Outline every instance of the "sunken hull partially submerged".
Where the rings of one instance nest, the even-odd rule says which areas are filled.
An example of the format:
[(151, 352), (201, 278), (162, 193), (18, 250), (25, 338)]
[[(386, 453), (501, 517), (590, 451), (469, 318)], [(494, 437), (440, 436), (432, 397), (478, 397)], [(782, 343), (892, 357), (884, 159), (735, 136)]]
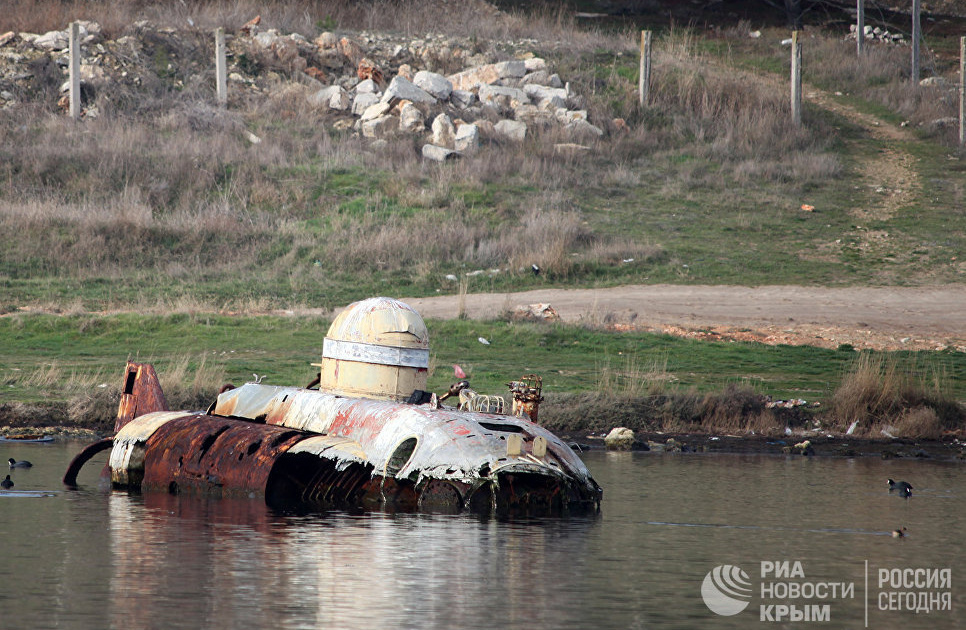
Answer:
[(380, 486), (378, 500), (400, 505), (460, 509), (467, 507), (476, 510), (515, 508), (549, 510), (598, 507), (602, 493), (579, 458), (555, 435), (526, 418), (457, 410), (427, 403), (419, 405), (353, 398), (294, 388), (249, 384), (220, 395), (213, 414), (248, 419), (351, 441), (364, 456), (364, 464), (370, 468), (374, 484)]
[[(263, 498), (271, 507), (300, 510), (344, 508), (531, 513), (548, 514), (599, 509), (602, 492), (578, 456), (560, 439), (524, 414), (511, 415), (444, 406), (437, 397), (417, 389), (426, 379), (418, 365), (401, 375), (391, 372), (391, 390), (380, 399), (345, 393), (362, 379), (346, 379), (358, 365), (359, 341), (348, 360), (334, 366), (321, 364), (322, 390), (251, 383), (225, 390), (206, 412), (169, 411), (152, 366), (129, 363), (114, 437), (89, 447), (73, 461), (64, 482), (75, 483), (78, 469), (99, 450), (111, 449), (109, 464), (113, 487), (135, 491)], [(422, 404), (398, 401), (402, 391), (418, 401)], [(410, 308), (391, 300), (390, 309)], [(330, 355), (346, 349), (327, 346)], [(398, 320), (388, 328), (400, 329)]]

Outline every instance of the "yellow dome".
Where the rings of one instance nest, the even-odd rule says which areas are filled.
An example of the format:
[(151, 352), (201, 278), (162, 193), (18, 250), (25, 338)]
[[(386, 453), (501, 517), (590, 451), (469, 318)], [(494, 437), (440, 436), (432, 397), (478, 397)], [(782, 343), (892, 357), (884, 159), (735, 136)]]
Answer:
[(324, 339), (320, 378), (320, 390), (352, 396), (397, 400), (407, 400), (414, 389), (425, 389), (429, 359), (429, 334), (422, 317), (410, 306), (393, 298), (377, 297), (353, 303), (337, 316)]
[(326, 339), (372, 344), (383, 346), (429, 349), (428, 331), (422, 318), (412, 307), (398, 300), (385, 297), (375, 297), (356, 302), (350, 305), (338, 315), (329, 328)]

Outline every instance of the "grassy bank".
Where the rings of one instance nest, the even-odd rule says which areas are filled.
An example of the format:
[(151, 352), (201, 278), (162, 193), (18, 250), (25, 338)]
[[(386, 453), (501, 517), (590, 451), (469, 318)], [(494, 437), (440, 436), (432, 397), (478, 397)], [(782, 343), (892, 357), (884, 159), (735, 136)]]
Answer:
[[(770, 434), (783, 434), (786, 425), (798, 431), (820, 426), (840, 432), (856, 421), (858, 434), (880, 437), (883, 427), (897, 436), (935, 437), (964, 425), (966, 412), (956, 401), (966, 399), (966, 355), (958, 352), (857, 353), (851, 349), (829, 350), (809, 347), (699, 341), (644, 333), (621, 333), (557, 324), (430, 320), (432, 350), (429, 389), (442, 394), (454, 380), (452, 364), (459, 364), (467, 373), (473, 387), (482, 393), (505, 394), (505, 383), (530, 372), (543, 376), (547, 401), (540, 417), (545, 425), (558, 430), (605, 430), (619, 424), (637, 429)], [(319, 318), (285, 317), (231, 317), (203, 314), (167, 316), (10, 316), (0, 319), (0, 335), (5, 341), (0, 352), (0, 422), (49, 423), (50, 419), (104, 429), (112, 427), (126, 358), (155, 364), (174, 408), (206, 408), (222, 384), (249, 382), (255, 373), (268, 384), (305, 385), (312, 379), (329, 321)], [(767, 403), (800, 398), (804, 403), (788, 408)]]
[[(0, 310), (31, 304), (62, 309), (139, 308), (184, 302), (234, 310), (300, 306), (331, 307), (381, 293), (421, 295), (458, 290), (445, 276), (481, 269), (501, 271), (470, 278), (468, 291), (502, 291), (539, 285), (580, 286), (646, 282), (764, 284), (936, 284), (962, 281), (964, 255), (962, 161), (949, 128), (929, 126), (932, 119), (955, 115), (949, 96), (907, 85), (905, 47), (876, 45), (859, 61), (840, 32), (808, 32), (805, 77), (851, 107), (915, 129), (901, 144), (877, 138), (844, 116), (807, 101), (802, 127), (789, 124), (784, 31), (765, 29), (759, 39), (748, 38), (748, 23), (707, 32), (675, 27), (657, 32), (651, 102), (637, 105), (637, 32), (581, 28), (565, 14), (516, 15), (492, 11), (472, 20), (451, 5), (432, 24), (453, 43), (495, 60), (530, 52), (544, 57), (574, 91), (604, 135), (582, 156), (561, 157), (554, 149), (560, 134), (537, 130), (521, 145), (487, 141), (477, 155), (441, 166), (418, 159), (421, 137), (401, 137), (374, 152), (365, 140), (334, 125), (333, 115), (307, 104), (294, 77), (251, 63), (262, 91), (233, 100), (227, 111), (212, 106), (209, 28), (219, 24), (237, 30), (249, 15), (262, 14), (264, 26), (302, 33), (309, 40), (328, 29), (358, 37), (359, 29), (384, 29), (404, 42), (423, 33), (414, 26), (436, 3), (219, 4), (147, 6), (131, 2), (108, 14), (101, 3), (61, 3), (54, 9), (23, 0), (4, 13), (5, 28), (62, 29), (68, 16), (103, 20), (105, 36), (123, 36), (140, 17), (175, 26), (176, 36), (155, 32), (139, 66), (140, 88), (116, 80), (96, 87), (97, 118), (73, 124), (55, 108), (63, 73), (58, 67), (33, 68), (31, 80), (16, 95), (19, 105), (0, 110), (0, 230), (19, 237), (0, 242)], [(897, 211), (887, 216), (871, 212), (890, 194), (864, 182), (860, 166), (888, 149), (911, 154), (916, 183)], [(949, 58), (933, 56), (927, 40), (925, 69), (939, 75), (955, 71)], [(538, 278), (528, 273), (530, 263), (547, 271)]]
[[(801, 127), (790, 124), (785, 31), (742, 22), (711, 29), (657, 27), (650, 102), (637, 101), (639, 28), (584, 28), (572, 15), (550, 8), (527, 15), (495, 11), (475, 1), (166, 3), (16, 0), (4, 5), (0, 30), (45, 32), (81, 18), (101, 22), (107, 59), (127, 74), (90, 81), (87, 105), (99, 114), (74, 123), (56, 105), (66, 72), (53, 56), (34, 59), (4, 77), (0, 130), (0, 313), (3, 414), (29, 419), (39, 403), (66, 421), (108, 424), (124, 358), (156, 362), (179, 406), (200, 407), (224, 381), (246, 381), (254, 372), (276, 383), (308, 383), (328, 322), (316, 319), (201, 315), (205, 312), (257, 313), (296, 307), (331, 308), (374, 295), (410, 295), (641, 283), (865, 285), (943, 285), (966, 279), (964, 156), (949, 126), (937, 122), (957, 114), (953, 91), (909, 84), (907, 47), (873, 43), (859, 60), (841, 25), (806, 29), (804, 80), (823, 94), (807, 98)], [(935, 435), (962, 424), (963, 356), (955, 353), (873, 355), (883, 363), (858, 364), (854, 351), (695, 342), (641, 334), (493, 322), (432, 322), (435, 358), (430, 388), (444, 390), (451, 362), (463, 365), (480, 391), (500, 392), (506, 381), (530, 370), (546, 377), (548, 399), (544, 419), (555, 426), (626, 424), (652, 428), (772, 432), (816, 422), (842, 431), (854, 422), (860, 432)], [(537, 54), (572, 87), (576, 103), (605, 134), (577, 154), (561, 155), (559, 129), (534, 129), (521, 144), (486, 138), (477, 154), (441, 164), (419, 158), (425, 135), (395, 137), (378, 147), (345, 126), (336, 114), (310, 105), (303, 79), (249, 50), (235, 50), (230, 66), (254, 89), (234, 92), (226, 109), (214, 106), (211, 29), (223, 25), (232, 36), (256, 14), (263, 26), (313, 39), (326, 30), (361, 41), (374, 33), (406, 48), (442, 36), (447, 46), (489, 62)], [(948, 43), (926, 36), (923, 69), (930, 75), (954, 77), (956, 68)], [(820, 403), (785, 411), (767, 406), (768, 397)], [(454, 60), (419, 56), (414, 69), (443, 69)], [(27, 316), (25, 307), (53, 310), (64, 317)], [(883, 182), (874, 175), (897, 164), (899, 177)], [(4, 64), (29, 50), (18, 42)], [(89, 313), (114, 309), (138, 314), (103, 316)]]

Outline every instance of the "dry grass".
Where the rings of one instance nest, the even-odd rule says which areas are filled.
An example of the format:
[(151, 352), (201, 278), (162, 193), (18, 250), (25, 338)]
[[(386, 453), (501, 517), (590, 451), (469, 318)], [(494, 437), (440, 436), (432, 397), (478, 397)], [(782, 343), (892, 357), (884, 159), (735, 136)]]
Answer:
[(60, 28), (74, 19), (87, 19), (97, 21), (109, 36), (120, 34), (132, 23), (144, 19), (180, 28), (210, 29), (220, 25), (235, 30), (257, 15), (262, 15), (265, 27), (296, 31), (313, 29), (318, 22), (360, 29), (398, 28), (420, 32), (430, 17), (457, 24), (462, 18), (469, 22), (474, 3), (422, 2), (358, 2), (350, 3), (333, 1), (309, 2), (305, 0), (286, 2), (271, 0), (266, 2), (202, 0), (190, 2), (151, 3), (134, 0), (106, 3), (95, 0), (77, 0), (52, 3), (41, 0), (8, 0), (0, 25), (4, 29), (39, 33)]
[[(591, 394), (549, 396), (541, 411), (542, 423), (554, 431), (569, 431), (605, 432), (616, 426), (626, 427), (638, 432), (759, 435), (764, 436), (784, 435), (786, 427), (800, 428), (804, 421), (793, 414), (779, 414), (776, 410), (766, 408), (764, 397), (751, 388), (737, 385), (726, 388), (723, 392), (702, 394), (692, 390), (677, 390), (661, 380), (659, 370), (647, 375), (635, 374), (630, 377), (605, 367), (600, 370), (598, 393)], [(641, 368), (631, 365), (630, 372)]]
[(435, 32), (492, 41), (531, 38), (557, 42), (571, 50), (591, 50), (600, 45), (602, 38), (615, 37), (577, 26), (574, 16), (562, 5), (549, 2), (529, 16), (501, 12), (488, 3), (475, 0), (410, 0), (345, 2), (336, 0), (255, 1), (251, 0), (212, 0), (154, 3), (132, 0), (105, 3), (98, 0), (65, 0), (61, 2), (47, 2), (43, 0), (6, 0), (0, 20), (0, 32), (10, 30), (41, 33), (64, 28), (71, 20), (84, 19), (99, 22), (108, 38), (118, 36), (140, 19), (180, 29), (208, 31), (223, 25), (229, 31), (238, 29), (255, 16), (262, 16), (262, 27), (307, 34), (323, 30), (342, 29), (395, 32), (414, 37), (425, 36), (429, 24)]
[[(48, 397), (54, 400), (67, 399), (66, 420), (72, 425), (103, 431), (112, 431), (120, 399), (120, 375), (112, 372), (73, 370), (68, 373), (56, 363), (41, 365), (32, 371), (19, 372), (6, 380), (5, 385), (49, 392)], [(170, 409), (205, 409), (214, 399), (219, 389), (226, 381), (224, 368), (211, 366), (204, 355), (197, 357), (186, 355), (175, 359), (160, 372), (161, 385)], [(11, 416), (50, 415), (50, 410), (38, 409), (35, 414), (28, 413), (31, 409), (9, 411)]]
[(784, 433), (785, 426), (778, 421), (773, 411), (767, 408), (765, 398), (758, 392), (747, 386), (731, 385), (722, 392), (704, 395), (698, 416), (701, 430), (711, 433), (752, 434), (773, 436)]
[(909, 80), (910, 47), (871, 42), (860, 57), (856, 55), (854, 42), (826, 36), (817, 36), (808, 38), (806, 66), (809, 82), (827, 87), (881, 106), (901, 117), (925, 135), (951, 148), (958, 144), (957, 125), (938, 122), (958, 118), (959, 98), (955, 83), (957, 70), (949, 60), (943, 61), (926, 46), (921, 47), (921, 78), (946, 76), (948, 82), (943, 86), (924, 87), (912, 84)]
[(879, 355), (862, 353), (855, 360), (831, 396), (829, 414), (833, 427), (845, 431), (855, 423), (854, 434), (878, 437), (891, 434), (897, 437), (939, 437), (942, 431), (960, 426), (966, 414), (961, 405), (944, 394), (947, 377), (937, 369), (926, 370), (915, 364), (901, 364), (895, 359), (886, 359)]
[(610, 356), (597, 366), (596, 391), (620, 398), (630, 398), (656, 394), (665, 390), (677, 378), (667, 371), (667, 357), (650, 359), (642, 363), (635, 355), (624, 355), (619, 361), (620, 365), (616, 368), (611, 367)]
[[(350, 268), (367, 277), (383, 271), (418, 286), (458, 268), (498, 268), (517, 273), (536, 263), (556, 280), (634, 262), (663, 262), (662, 244), (622, 235), (601, 235), (588, 226), (580, 201), (584, 190), (645, 188), (656, 180), (661, 196), (687, 198), (696, 191), (769, 181), (800, 188), (821, 184), (841, 173), (842, 165), (829, 149), (835, 131), (817, 119), (798, 130), (789, 130), (786, 92), (714, 62), (701, 52), (693, 30), (677, 28), (658, 40), (651, 105), (638, 107), (636, 77), (628, 73), (628, 61), (636, 56), (637, 35), (581, 29), (555, 4), (527, 17), (496, 12), (477, 3), (448, 0), (404, 0), (397, 2), (204, 2), (176, 3), (10, 0), (0, 17), (0, 28), (42, 32), (79, 18), (99, 20), (108, 38), (131, 32), (139, 18), (178, 30), (162, 43), (150, 28), (137, 36), (182, 58), (210, 59), (210, 28), (219, 24), (235, 30), (255, 15), (262, 15), (262, 26), (313, 37), (323, 30), (382, 30), (423, 37), (428, 23), (438, 32), (467, 38), (474, 51), (507, 58), (502, 42), (526, 37), (582, 97), (571, 105), (588, 109), (592, 121), (608, 131), (587, 156), (562, 158), (553, 147), (565, 138), (559, 130), (541, 130), (521, 144), (490, 142), (475, 156), (444, 167), (418, 159), (419, 139), (400, 137), (376, 153), (361, 139), (332, 131), (330, 116), (308, 105), (305, 86), (279, 79), (264, 94), (240, 96), (226, 110), (210, 105), (211, 68), (179, 69), (182, 85), (175, 87), (150, 63), (138, 88), (117, 82), (94, 93), (101, 116), (78, 126), (52, 113), (63, 77), (56, 64), (35, 69), (33, 105), (0, 115), (0, 231), (22, 236), (0, 247), (0, 277), (103, 279), (147, 286), (151, 277), (175, 278), (189, 285), (200, 278), (264, 275), (265, 284), (290, 287), (292, 295)], [(826, 55), (829, 62), (812, 66), (838, 81), (882, 84), (882, 91), (900, 111), (912, 105), (925, 112), (927, 98), (905, 103), (894, 52), (874, 52), (858, 63), (837, 44), (819, 39), (814, 55)], [(176, 304), (183, 298), (145, 296), (142, 308), (220, 308), (230, 299), (194, 298), (196, 305)], [(344, 173), (361, 174), (351, 212), (343, 207), (350, 187), (325, 189), (325, 182)], [(497, 189), (503, 196), (472, 203), (464, 198)], [(619, 116), (630, 123), (626, 132), (611, 122)]]

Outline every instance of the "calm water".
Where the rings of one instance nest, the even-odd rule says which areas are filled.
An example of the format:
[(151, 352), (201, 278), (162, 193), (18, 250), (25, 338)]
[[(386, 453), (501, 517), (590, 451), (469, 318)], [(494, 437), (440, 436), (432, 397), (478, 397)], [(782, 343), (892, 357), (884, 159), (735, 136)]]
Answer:
[[(274, 515), (257, 502), (206, 501), (182, 497), (114, 493), (97, 482), (106, 455), (87, 464), (80, 477), (81, 491), (64, 491), (59, 482), (67, 464), (83, 444), (0, 445), (0, 458), (30, 459), (33, 469), (10, 471), (18, 490), (51, 490), (51, 497), (0, 496), (0, 628), (377, 628), (701, 628), (800, 627), (811, 625), (761, 621), (763, 605), (829, 606), (829, 627), (865, 627), (878, 628), (966, 628), (966, 464), (900, 460), (790, 458), (767, 456), (585, 453), (585, 461), (606, 492), (599, 517), (508, 521), (469, 516), (334, 513), (304, 517)], [(882, 569), (950, 569), (951, 584), (928, 592), (949, 598), (951, 609), (928, 612), (878, 609), (895, 588), (877, 583)], [(747, 609), (729, 618), (712, 612), (702, 599), (702, 583), (709, 570), (731, 564), (746, 572), (752, 594)], [(762, 585), (778, 582), (785, 589), (818, 583), (853, 584), (854, 596), (786, 600), (761, 591)], [(887, 493), (886, 478), (909, 480), (917, 490), (908, 501)], [(792, 576), (762, 578), (762, 562), (797, 562)], [(908, 528), (907, 538), (895, 539), (889, 533), (899, 525)]]

